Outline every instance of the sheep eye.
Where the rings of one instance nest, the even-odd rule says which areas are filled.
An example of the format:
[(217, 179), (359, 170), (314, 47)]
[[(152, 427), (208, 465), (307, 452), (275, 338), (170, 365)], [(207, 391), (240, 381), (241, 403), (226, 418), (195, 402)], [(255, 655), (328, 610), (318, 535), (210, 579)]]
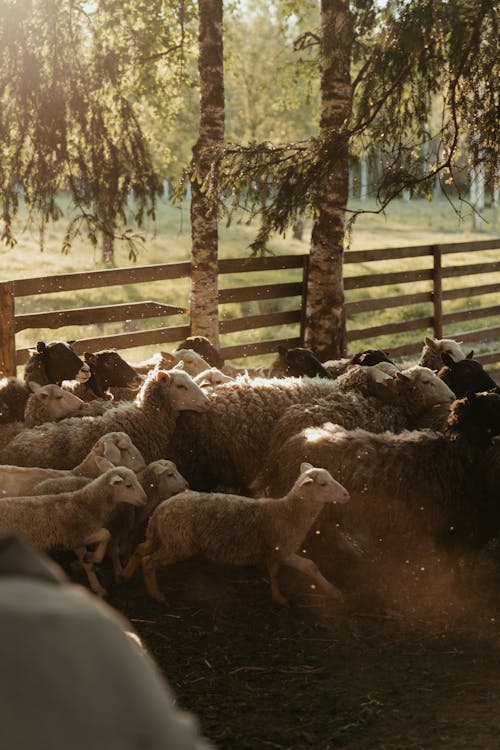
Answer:
[(187, 387), (183, 384), (177, 384), (177, 388), (187, 390)]
[(64, 397), (61, 395), (57, 395), (56, 398), (56, 400), (60, 400)]

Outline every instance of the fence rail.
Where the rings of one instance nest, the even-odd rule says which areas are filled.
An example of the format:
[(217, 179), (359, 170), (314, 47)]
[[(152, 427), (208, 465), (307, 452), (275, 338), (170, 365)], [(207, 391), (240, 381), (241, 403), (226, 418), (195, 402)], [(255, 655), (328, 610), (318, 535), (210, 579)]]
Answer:
[[(370, 268), (367, 273), (344, 277), (348, 323), (347, 338), (349, 345), (365, 341), (376, 346), (380, 337), (417, 331), (423, 332), (413, 342), (389, 347), (393, 356), (414, 355), (420, 350), (423, 336), (430, 332), (437, 337), (450, 336), (449, 327), (461, 322), (493, 317), (494, 324), (486, 328), (452, 333), (455, 339), (494, 347), (478, 355), (481, 362), (500, 366), (500, 352), (496, 343), (500, 338), (500, 325), (496, 325), (495, 317), (500, 315), (500, 304), (483, 304), (483, 297), (500, 293), (500, 239), (438, 245), (353, 251), (345, 253), (345, 271), (353, 264), (398, 261), (402, 264), (417, 259), (430, 259), (429, 265), (423, 268), (377, 273)], [(190, 333), (188, 298), (184, 306), (156, 300), (16, 314), (16, 300), (28, 296), (190, 278), (191, 262), (184, 262), (67, 274), (0, 282), (0, 374), (15, 374), (17, 366), (25, 363), (30, 351), (25, 348), (16, 349), (16, 334), (23, 330), (133, 321), (180, 316), (181, 324), (79, 339), (73, 344), (77, 353), (112, 347), (123, 349), (149, 345), (179, 342)], [(220, 332), (222, 342), (225, 335), (266, 328), (266, 335), (261, 341), (221, 346), (223, 357), (230, 359), (275, 352), (279, 345), (298, 346), (303, 342), (307, 286), (308, 255), (290, 255), (244, 259), (223, 259), (219, 261), (219, 276), (271, 272), (270, 284), (251, 285), (246, 278), (244, 284), (219, 289), (219, 305), (289, 299), (292, 309), (230, 317), (224, 313), (220, 317)], [(417, 311), (414, 318), (375, 325), (357, 320), (367, 313), (400, 307), (410, 310), (414, 305)], [(446, 255), (498, 249), (499, 259), (462, 264), (458, 262), (445, 264)], [(448, 279), (468, 278), (487, 273), (493, 279), (484, 284), (445, 288)], [(451, 311), (445, 309), (447, 302), (461, 300), (465, 303), (472, 297), (480, 299), (480, 305)], [(398, 292), (383, 291), (380, 295), (353, 299), (361, 290), (398, 286)], [(288, 337), (267, 338), (277, 326), (290, 326), (294, 332)], [(276, 281), (276, 271), (295, 271), (298, 279)], [(426, 289), (415, 289), (415, 283)]]

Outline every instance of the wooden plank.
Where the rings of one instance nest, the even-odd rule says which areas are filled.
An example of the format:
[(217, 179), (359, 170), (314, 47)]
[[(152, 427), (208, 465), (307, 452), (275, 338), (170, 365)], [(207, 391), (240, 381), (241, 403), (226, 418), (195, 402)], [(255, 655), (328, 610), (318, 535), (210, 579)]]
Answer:
[(345, 303), (346, 315), (354, 315), (363, 312), (402, 306), (408, 306), (414, 304), (426, 303), (432, 301), (432, 291), (414, 294), (393, 296), (394, 297), (373, 298)]
[[(431, 245), (422, 245), (418, 246), (410, 246), (390, 248), (382, 248), (359, 251), (349, 251), (344, 254), (344, 263), (348, 264), (353, 263), (359, 263), (383, 260), (392, 260), (406, 258), (423, 257), (427, 255), (432, 255)], [(490, 240), (441, 244), (441, 252), (444, 254), (475, 252), (500, 248), (500, 239), (488, 239)]]
[(302, 282), (292, 282), (294, 283), (272, 284), (225, 289), (219, 290), (218, 297), (219, 305), (237, 302), (250, 301), (288, 297), (301, 296), (302, 292)]
[(15, 328), (14, 326), (15, 312), (15, 304), (14, 285), (12, 281), (9, 281), (0, 283), (0, 376), (16, 376), (16, 370)]
[(156, 264), (145, 266), (73, 273), (54, 276), (14, 280), (14, 292), (16, 297), (75, 290), (137, 283), (158, 281), (168, 279), (185, 278), (190, 276), (191, 266), (189, 261), (166, 264)]
[(344, 277), (344, 290), (357, 289), (378, 286), (394, 285), (419, 281), (432, 280), (433, 273), (431, 269), (418, 270), (378, 274), (369, 274), (360, 276)]
[(304, 253), (299, 255), (289, 255), (241, 258), (233, 259), (220, 259), (218, 262), (218, 270), (220, 275), (235, 273), (240, 273), (271, 270), (280, 270), (298, 268), (303, 268), (304, 260), (309, 257)]
[(443, 322), (448, 324), (460, 321), (487, 317), (496, 315), (500, 315), (500, 305), (495, 305), (495, 306), (465, 309), (444, 314), (443, 317)]
[(288, 348), (301, 346), (301, 338), (288, 338), (290, 339), (271, 340), (267, 340), (259, 342), (222, 347), (220, 349), (222, 356), (226, 359), (234, 359), (269, 353), (277, 352), (280, 345), (284, 346)]
[(425, 329), (432, 326), (434, 319), (431, 316), (422, 318), (395, 323), (384, 324), (384, 325), (368, 327), (363, 329), (355, 329), (348, 331), (347, 336), (348, 341), (371, 338), (390, 334), (422, 329)]
[(452, 289), (443, 291), (443, 300), (459, 299), (485, 295), (500, 292), (500, 283), (496, 283), (492, 284), (489, 284), (477, 286), (470, 286), (466, 288)]
[(119, 322), (127, 320), (139, 320), (147, 318), (169, 316), (189, 313), (189, 309), (151, 301), (82, 308), (62, 309), (62, 310), (19, 315), (15, 319), (15, 332), (30, 328), (49, 328), (54, 329), (67, 326)]
[(474, 359), (478, 360), (482, 364), (488, 364), (493, 363), (500, 362), (500, 351), (494, 351), (496, 352), (491, 352), (483, 354), (474, 355)]
[[(131, 333), (126, 333), (80, 340), (76, 341), (73, 347), (77, 354), (82, 354), (86, 351), (92, 351), (94, 352), (109, 348), (124, 349), (156, 344), (161, 344), (181, 341), (191, 334), (189, 326), (179, 326), (177, 327), (145, 330)], [(29, 349), (18, 349), (16, 359), (17, 365), (25, 364), (29, 356)]]
[(407, 356), (415, 354), (420, 353), (423, 347), (423, 338), (421, 342), (413, 342), (393, 347), (389, 347), (389, 354), (391, 358), (396, 358), (402, 356)]
[(443, 277), (451, 278), (452, 277), (465, 276), (482, 273), (492, 273), (500, 271), (500, 261), (486, 263), (470, 264), (443, 268)]
[(484, 341), (500, 339), (500, 326), (488, 328), (464, 332), (454, 333), (453, 338), (457, 340), (480, 343)]
[(397, 260), (407, 258), (423, 257), (432, 255), (432, 248), (428, 245), (416, 246), (387, 248), (353, 251), (349, 251), (344, 254), (344, 264), (373, 262), (385, 260)]
[(224, 334), (247, 330), (251, 330), (259, 328), (290, 324), (300, 322), (301, 318), (301, 310), (293, 310), (274, 313), (270, 313), (261, 315), (248, 316), (241, 318), (234, 318), (220, 321), (219, 326), (219, 333)]

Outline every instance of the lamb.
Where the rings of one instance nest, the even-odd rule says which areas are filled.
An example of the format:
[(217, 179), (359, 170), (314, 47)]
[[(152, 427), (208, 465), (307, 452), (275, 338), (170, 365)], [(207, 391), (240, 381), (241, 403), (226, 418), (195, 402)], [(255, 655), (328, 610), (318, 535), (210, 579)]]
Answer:
[(116, 351), (109, 349), (95, 353), (85, 352), (84, 359), (90, 369), (90, 378), (84, 383), (74, 383), (66, 382), (64, 387), (77, 395), (85, 401), (91, 401), (97, 398), (112, 399), (108, 392), (111, 387), (135, 389), (139, 388), (142, 383), (142, 378)]
[(122, 467), (113, 467), (81, 489), (71, 492), (34, 496), (4, 497), (0, 502), (0, 529), (9, 529), (24, 534), (37, 548), (47, 551), (58, 549), (66, 549), (74, 551), (87, 574), (90, 586), (95, 593), (102, 595), (104, 591), (96, 577), (86, 551), (86, 545), (97, 545), (91, 557), (92, 562), (99, 562), (103, 559), (110, 535), (108, 530), (103, 527), (103, 523), (110, 515), (112, 509), (119, 501), (139, 506), (146, 504), (146, 495), (132, 470)]
[(47, 422), (57, 421), (78, 411), (83, 402), (76, 396), (65, 391), (55, 384), (49, 384), (42, 386), (35, 382), (30, 382), (28, 386), (32, 392), (27, 401), (24, 413), (24, 421), (11, 422), (0, 425), (0, 444), (6, 444), (17, 435), (30, 427)]
[(438, 375), (453, 391), (457, 397), (462, 397), (469, 393), (485, 391), (489, 390), (500, 393), (500, 388), (490, 375), (486, 372), (480, 362), (468, 356), (456, 362), (450, 355), (443, 351), (442, 358), (444, 366), (438, 371)]
[(290, 491), (284, 497), (252, 499), (236, 495), (213, 494), (185, 491), (160, 504), (153, 513), (148, 524), (145, 542), (138, 547), (125, 569), (123, 576), (124, 580), (130, 579), (141, 562), (147, 591), (158, 602), (167, 603), (156, 581), (156, 568), (200, 554), (217, 563), (237, 565), (255, 565), (263, 562), (267, 567), (273, 600), (286, 605), (287, 600), (280, 590), (277, 573), (282, 565), (290, 566), (311, 577), (325, 594), (340, 598), (341, 594), (335, 586), (324, 578), (312, 560), (299, 556), (296, 551), (325, 504), (345, 503), (350, 499), (347, 491), (326, 470), (303, 463), (300, 468), (300, 475)]
[[(189, 485), (179, 472), (173, 462), (162, 459), (151, 463), (138, 472), (137, 477), (147, 497), (146, 505), (138, 508), (122, 504), (112, 510), (110, 518), (105, 520), (105, 526), (111, 534), (107, 550), (112, 563), (115, 578), (117, 582), (122, 572), (121, 557), (125, 555), (129, 556), (135, 545), (143, 538), (147, 520), (156, 507), (164, 500), (187, 489)], [(35, 486), (29, 495), (56, 494), (78, 490), (86, 486), (93, 480), (88, 477), (69, 473), (67, 475), (48, 479)], [(113, 465), (104, 458), (105, 467), (100, 464), (103, 459), (97, 459), (99, 468), (105, 471)]]
[(323, 365), (330, 378), (335, 379), (349, 370), (353, 365), (372, 366), (385, 362), (389, 363), (396, 367), (395, 363), (390, 359), (388, 353), (378, 349), (367, 349), (349, 357), (342, 358), (338, 360), (327, 360)]
[(42, 385), (53, 383), (61, 385), (63, 380), (70, 379), (86, 382), (90, 377), (90, 370), (89, 365), (83, 362), (76, 354), (71, 347), (72, 342), (54, 341), (47, 344), (43, 342), (37, 342), (36, 349), (29, 349), (30, 357), (24, 368), (24, 382), (35, 381)]
[(25, 431), (0, 450), (0, 462), (22, 466), (31, 466), (70, 469), (80, 463), (98, 438), (111, 431), (122, 431), (127, 433), (147, 462), (165, 457), (165, 450), (175, 427), (175, 422), (180, 411), (187, 409), (201, 412), (208, 409), (208, 398), (184, 371), (174, 370), (168, 371), (153, 371), (145, 382), (136, 400), (131, 403), (123, 402), (99, 417), (67, 418), (55, 424), (48, 423)]
[[(210, 490), (218, 486), (236, 488), (244, 494), (257, 474), (273, 445), (280, 446), (289, 436), (303, 427), (333, 421), (350, 428), (361, 427), (378, 432), (390, 429), (397, 431), (407, 428), (416, 417), (435, 403), (452, 402), (455, 397), (451, 391), (436, 375), (426, 368), (415, 367), (397, 374), (396, 379), (384, 379), (382, 383), (371, 383), (372, 395), (365, 395), (353, 389), (341, 392), (336, 381), (316, 378), (257, 379), (241, 378), (234, 382), (219, 386), (210, 397), (210, 410), (204, 415), (181, 415), (166, 455), (173, 460), (194, 489)], [(371, 379), (372, 369), (359, 367), (364, 385)], [(354, 380), (357, 370), (343, 376)]]
[[(316, 462), (335, 474), (351, 495), (352, 502), (343, 517), (351, 528), (363, 537), (371, 540), (371, 551), (382, 555), (388, 552), (407, 555), (409, 550), (428, 543), (447, 551), (479, 548), (500, 532), (500, 509), (498, 505), (498, 492), (500, 443), (491, 445), (485, 452), (462, 437), (450, 441), (445, 435), (426, 431), (404, 431), (397, 435), (389, 432), (374, 434), (361, 429), (349, 430), (326, 422), (321, 427), (307, 428), (289, 439), (262, 471), (254, 484), (255, 493), (280, 493), (288, 486), (289, 477), (303, 461)], [(337, 534), (335, 524), (319, 526), (326, 551), (328, 547), (328, 534)]]
[(215, 367), (212, 367), (206, 370), (193, 377), (194, 382), (198, 384), (207, 394), (211, 393), (218, 385), (235, 380), (235, 378), (225, 374)]
[[(132, 443), (128, 435), (123, 432), (110, 432), (99, 438), (82, 462), (71, 470), (62, 470), (46, 468), (35, 468), (4, 465), (0, 466), (0, 496), (12, 496), (27, 495), (32, 493), (43, 494), (38, 485), (50, 479), (60, 481), (64, 479), (79, 477), (95, 478), (102, 473), (101, 464), (97, 463), (98, 458), (104, 459), (109, 463), (108, 469), (112, 466), (121, 466), (132, 469), (136, 473), (144, 469), (146, 465), (142, 456)], [(46, 492), (55, 492), (60, 491), (52, 486)], [(75, 489), (78, 487), (67, 487), (67, 489)]]
[(283, 346), (278, 346), (278, 357), (272, 362), (269, 368), (269, 377), (300, 377), (304, 376), (311, 377), (318, 377), (330, 379), (331, 376), (312, 351), (306, 348), (298, 347), (288, 349)]
[[(418, 364), (437, 371), (443, 366), (443, 353), (448, 354), (455, 362), (464, 359), (465, 357), (459, 343), (452, 339), (434, 339), (430, 337), (425, 337), (424, 344)], [(472, 350), (468, 356), (471, 357), (473, 353)]]
[(447, 423), (448, 433), (454, 436), (458, 434), (465, 435), (471, 443), (486, 448), (496, 436), (500, 436), (500, 394), (493, 392), (486, 392), (482, 393), (472, 393), (465, 397), (457, 400), (452, 405)]

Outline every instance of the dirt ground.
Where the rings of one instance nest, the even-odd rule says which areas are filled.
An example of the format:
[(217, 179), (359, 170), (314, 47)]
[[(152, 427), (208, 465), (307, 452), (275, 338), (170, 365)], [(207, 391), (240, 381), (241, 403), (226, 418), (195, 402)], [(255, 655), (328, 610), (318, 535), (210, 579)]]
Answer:
[(440, 568), (412, 571), (384, 570), (376, 581), (366, 569), (353, 578), (348, 566), (336, 577), (345, 594), (343, 604), (326, 600), (310, 589), (308, 580), (293, 571), (283, 571), (283, 588), (291, 598), (290, 608), (273, 605), (265, 575), (254, 569), (226, 569), (197, 560), (173, 565), (159, 577), (169, 602), (167, 608), (147, 598), (140, 578), (112, 590), (109, 601), (132, 621), (174, 690), (180, 706), (197, 715), (203, 733), (219, 750), (286, 750), (437, 750), (441, 749), (494, 750), (500, 747), (500, 606), (496, 567), (489, 563), (467, 580)]

